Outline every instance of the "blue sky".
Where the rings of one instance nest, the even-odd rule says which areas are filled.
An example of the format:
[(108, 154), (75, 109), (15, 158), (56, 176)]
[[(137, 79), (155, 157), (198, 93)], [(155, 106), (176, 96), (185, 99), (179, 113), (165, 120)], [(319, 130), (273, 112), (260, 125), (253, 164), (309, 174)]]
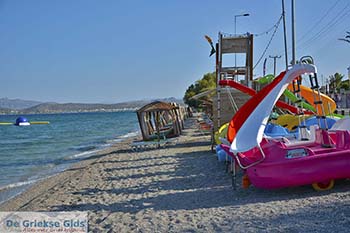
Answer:
[[(0, 97), (18, 98), (42, 101), (98, 103), (114, 103), (132, 100), (166, 97), (182, 98), (187, 87), (202, 77), (204, 73), (211, 72), (215, 69), (215, 56), (209, 57), (210, 48), (203, 36), (207, 34), (216, 42), (218, 32), (234, 33), (234, 15), (249, 13), (251, 16), (237, 18), (237, 33), (249, 33), (258, 34), (264, 32), (274, 25), (281, 14), (281, 0), (240, 0), (222, 1), (190, 0), (162, 1), (74, 0), (33, 0), (29, 1), (3, 0), (0, 5)], [(297, 58), (306, 55), (312, 55), (318, 68), (319, 74), (325, 78), (337, 72), (347, 75), (346, 69), (349, 65), (350, 44), (337, 39), (346, 36), (346, 31), (350, 31), (350, 2), (346, 0), (321, 1), (313, 0), (296, 1)], [(264, 58), (270, 55), (283, 55), (283, 32), (281, 23)], [(254, 64), (257, 62), (272, 35), (271, 31), (270, 33), (254, 37)], [(290, 0), (285, 0), (286, 7), (288, 44), (291, 48)], [(285, 62), (283, 58), (277, 60), (277, 72), (283, 71)], [(256, 77), (262, 74), (262, 62), (253, 70)], [(273, 73), (273, 60), (267, 59), (267, 72)]]

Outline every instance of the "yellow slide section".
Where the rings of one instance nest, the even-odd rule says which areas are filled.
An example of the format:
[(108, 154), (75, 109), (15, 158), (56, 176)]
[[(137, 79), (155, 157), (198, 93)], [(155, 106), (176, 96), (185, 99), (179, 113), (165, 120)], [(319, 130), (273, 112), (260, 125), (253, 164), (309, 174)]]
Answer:
[[(312, 116), (313, 115), (308, 115), (300, 116), (288, 114), (283, 114), (285, 115), (280, 115), (274, 122), (274, 123), (282, 126), (288, 129), (289, 130), (294, 130), (298, 127), (299, 123), (300, 122), (301, 122)], [(300, 117), (300, 121), (299, 119)]]
[(230, 123), (226, 123), (224, 124), (220, 127), (218, 131), (216, 131), (214, 135), (215, 142), (218, 146), (219, 145), (221, 144), (220, 137), (222, 138), (226, 138), (228, 128), (229, 124)]
[[(317, 108), (318, 113), (321, 114), (322, 112), (322, 106), (320, 105), (315, 105), (314, 102), (314, 95), (316, 96), (318, 95), (316, 91), (313, 91), (311, 88), (301, 85), (300, 84), (301, 96), (314, 107)], [(336, 108), (336, 104), (334, 100), (328, 96), (324, 94), (320, 93), (321, 99), (323, 103), (324, 113), (324, 115), (328, 115), (333, 113), (334, 112)], [(293, 85), (291, 84), (289, 84), (288, 89), (291, 91), (293, 91)]]

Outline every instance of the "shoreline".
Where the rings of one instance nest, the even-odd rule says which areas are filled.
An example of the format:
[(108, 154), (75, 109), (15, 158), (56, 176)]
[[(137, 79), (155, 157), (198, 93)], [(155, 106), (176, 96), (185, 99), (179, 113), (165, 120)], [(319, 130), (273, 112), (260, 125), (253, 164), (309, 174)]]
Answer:
[(135, 132), (131, 132), (106, 141), (106, 144), (99, 145), (99, 148), (77, 153), (68, 157), (70, 160), (64, 163), (58, 164), (53, 168), (55, 171), (51, 173), (48, 171), (42, 174), (33, 180), (32, 178), (37, 176), (37, 173), (33, 176), (28, 177), (26, 181), (7, 184), (7, 185), (0, 187), (0, 194), (6, 195), (3, 201), (0, 198), (0, 211), (1, 209), (1, 205), (11, 200), (25, 192), (31, 189), (32, 186), (40, 185), (40, 183), (55, 176), (79, 165), (80, 163), (100, 155), (110, 150), (110, 148), (118, 146), (118, 144), (123, 144), (125, 140), (127, 142), (139, 139), (140, 135)]
[[(19, 202), (18, 200), (30, 199), (32, 193), (34, 195), (38, 193), (45, 192), (46, 188), (55, 185), (62, 180), (65, 180), (71, 176), (72, 171), (80, 169), (92, 163), (100, 157), (102, 157), (107, 154), (112, 152), (114, 149), (124, 145), (125, 144), (137, 139), (141, 136), (138, 135), (130, 136), (131, 137), (120, 138), (120, 141), (116, 142), (108, 147), (100, 150), (94, 153), (88, 157), (84, 157), (74, 162), (67, 167), (63, 170), (53, 174), (40, 178), (36, 181), (27, 185), (29, 186), (25, 188), (18, 193), (11, 197), (7, 200), (0, 202), (0, 211), (3, 211), (3, 206), (7, 206), (11, 203)], [(20, 197), (24, 195), (26, 197)]]
[[(47, 114), (41, 114), (37, 117), (31, 116), (25, 116), (34, 121), (47, 121), (51, 122), (50, 124), (25, 127), (6, 126), (2, 128), (0, 162), (1, 160), (0, 183), (0, 203), (1, 203), (21, 193), (34, 183), (63, 171), (84, 158), (89, 157), (104, 150), (114, 144), (128, 137), (133, 136), (137, 137), (140, 133), (138, 126), (136, 115), (134, 112), (128, 112), (116, 113), (80, 114), (56, 114), (52, 117)], [(1, 121), (14, 122), (11, 116), (5, 116)], [(120, 120), (118, 119), (126, 119), (126, 122)]]
[(225, 172), (224, 165), (217, 161), (216, 155), (210, 152), (210, 137), (199, 131), (194, 118), (186, 121), (186, 128), (176, 144), (165, 148), (132, 152), (128, 142), (118, 143), (101, 154), (77, 163), (74, 167), (39, 183), (22, 194), (0, 205), (0, 211), (88, 211), (89, 221), (89, 232), (310, 232), (327, 232), (331, 229), (335, 232), (346, 232), (350, 223), (350, 180), (338, 181), (333, 191), (315, 192), (310, 186), (306, 186), (276, 190), (263, 190), (252, 187), (246, 190), (239, 187), (234, 191), (231, 186), (231, 176)]

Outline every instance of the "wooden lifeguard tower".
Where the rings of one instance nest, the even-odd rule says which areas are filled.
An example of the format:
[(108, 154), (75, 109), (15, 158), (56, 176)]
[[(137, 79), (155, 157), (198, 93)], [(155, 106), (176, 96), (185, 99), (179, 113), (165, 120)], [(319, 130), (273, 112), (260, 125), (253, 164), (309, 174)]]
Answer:
[[(217, 85), (216, 94), (213, 100), (213, 112), (214, 130), (216, 131), (222, 124), (229, 122), (239, 107), (245, 103), (250, 97), (250, 96), (232, 88), (226, 88), (220, 87), (219, 82), (220, 80), (229, 79), (233, 79), (238, 82), (241, 77), (241, 83), (252, 88), (253, 72), (253, 35), (248, 33), (244, 35), (233, 36), (231, 35), (225, 35), (219, 32), (218, 41), (216, 44), (216, 71)], [(235, 65), (228, 67), (223, 67), (223, 54), (241, 54), (245, 55), (245, 66), (240, 66)]]

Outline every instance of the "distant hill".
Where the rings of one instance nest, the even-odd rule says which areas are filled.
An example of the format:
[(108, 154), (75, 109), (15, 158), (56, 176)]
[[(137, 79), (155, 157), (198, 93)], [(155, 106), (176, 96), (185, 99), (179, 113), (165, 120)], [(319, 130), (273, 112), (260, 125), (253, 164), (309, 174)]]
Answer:
[(70, 103), (60, 104), (56, 103), (43, 103), (33, 107), (22, 110), (21, 113), (29, 114), (30, 113), (51, 113), (72, 112), (88, 112), (109, 111), (128, 110), (132, 110), (138, 106), (138, 105), (131, 104), (127, 103), (113, 104), (92, 104)]
[(42, 102), (37, 101), (25, 100), (20, 99), (16, 99), (0, 98), (0, 108), (7, 109), (11, 109), (15, 110), (29, 108), (42, 103)]
[[(116, 111), (135, 110), (155, 100), (138, 100), (136, 101), (131, 101), (113, 104), (95, 104), (73, 103), (66, 103), (62, 104), (56, 103), (40, 103), (34, 106), (29, 107), (24, 109), (20, 109), (0, 108), (0, 114), (29, 114), (52, 113), (61, 113), (84, 112), (104, 112), (102, 111), (109, 112)], [(166, 98), (162, 99), (156, 99), (165, 102), (175, 102), (179, 104), (183, 104), (183, 101), (175, 98)]]

